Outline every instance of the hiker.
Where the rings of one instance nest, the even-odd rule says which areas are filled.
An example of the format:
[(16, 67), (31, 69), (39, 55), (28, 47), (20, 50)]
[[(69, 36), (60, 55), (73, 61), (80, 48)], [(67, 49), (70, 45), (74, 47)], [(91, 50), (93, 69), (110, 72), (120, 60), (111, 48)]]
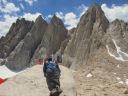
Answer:
[(60, 75), (61, 71), (59, 67), (57, 59), (53, 59), (53, 56), (49, 56), (49, 57), (44, 59), (44, 64), (43, 68), (44, 76), (46, 77), (46, 81), (48, 86), (48, 88), (50, 92), (50, 96), (55, 96), (53, 95), (57, 96), (55, 95), (60, 96), (58, 95), (63, 92), (62, 91), (60, 88), (60, 82), (59, 78), (60, 80)]

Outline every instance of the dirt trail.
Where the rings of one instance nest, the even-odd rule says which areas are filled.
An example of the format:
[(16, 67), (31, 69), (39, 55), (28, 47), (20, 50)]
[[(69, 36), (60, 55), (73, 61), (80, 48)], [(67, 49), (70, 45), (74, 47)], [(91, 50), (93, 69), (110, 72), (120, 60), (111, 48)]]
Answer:
[[(7, 81), (1, 85), (0, 86), (0, 96), (49, 96), (49, 91), (48, 91), (45, 78), (42, 73), (42, 67), (41, 65), (37, 65), (33, 67), (29, 69), (28, 69), (24, 72), (19, 74), (19, 75), (16, 76), (11, 78)], [(61, 70), (62, 70), (61, 77), (61, 86), (63, 90), (63, 93), (59, 96), (76, 96), (75, 86), (75, 82), (73, 78), (72, 72), (67, 68), (62, 66), (60, 66)]]

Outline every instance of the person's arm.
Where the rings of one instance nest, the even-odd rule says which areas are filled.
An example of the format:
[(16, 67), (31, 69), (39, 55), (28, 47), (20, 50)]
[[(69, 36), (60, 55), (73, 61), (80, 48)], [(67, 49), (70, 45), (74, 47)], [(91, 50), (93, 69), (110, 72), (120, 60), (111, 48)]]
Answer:
[(45, 78), (46, 76), (46, 63), (44, 63), (43, 70)]
[(61, 71), (59, 65), (57, 63), (57, 67), (60, 73), (61, 73)]
[(46, 76), (46, 70), (47, 58), (44, 59), (44, 64), (43, 68), (44, 76)]
[(43, 70), (44, 73), (46, 73), (46, 63), (44, 63)]

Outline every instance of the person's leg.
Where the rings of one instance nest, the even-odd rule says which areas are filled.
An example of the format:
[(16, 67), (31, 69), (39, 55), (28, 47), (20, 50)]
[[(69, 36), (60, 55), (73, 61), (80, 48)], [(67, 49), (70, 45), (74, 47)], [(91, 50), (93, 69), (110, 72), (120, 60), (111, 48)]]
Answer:
[(58, 86), (60, 87), (60, 81), (57, 77), (56, 79), (53, 79), (53, 82), (55, 87)]
[(46, 79), (48, 87), (48, 88), (50, 92), (50, 95), (48, 96), (59, 96), (56, 88), (56, 82), (55, 84), (54, 79), (50, 78), (48, 78)]
[(50, 78), (46, 78), (46, 80), (48, 87), (49, 91), (52, 91), (54, 88), (54, 84)]
[(53, 81), (55, 85), (54, 85), (56, 89), (59, 94), (62, 93), (62, 89), (60, 87), (60, 82), (59, 78), (54, 79)]

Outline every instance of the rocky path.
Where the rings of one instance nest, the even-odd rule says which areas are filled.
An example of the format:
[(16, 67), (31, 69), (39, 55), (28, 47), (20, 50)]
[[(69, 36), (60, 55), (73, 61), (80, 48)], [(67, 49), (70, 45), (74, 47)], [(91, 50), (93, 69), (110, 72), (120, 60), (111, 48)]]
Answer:
[[(118, 78), (114, 76), (115, 75), (109, 72), (105, 72), (102, 68), (96, 67), (95, 69), (89, 70), (88, 69), (76, 71), (72, 71), (65, 67), (61, 66), (60, 67), (62, 71), (61, 76), (61, 86), (63, 90), (63, 93), (59, 96), (128, 96), (128, 86), (125, 84), (123, 84), (117, 80)], [(0, 85), (0, 96), (49, 96), (49, 91), (48, 91), (45, 79), (42, 73), (42, 67), (41, 65), (37, 65), (33, 67), (28, 69), (25, 71), (11, 78), (4, 83)], [(74, 80), (75, 78), (75, 82)]]
[(128, 96), (128, 86), (126, 84), (122, 84), (122, 83), (117, 81), (114, 76), (113, 76), (109, 73), (106, 72), (101, 69), (94, 69), (96, 70), (88, 71), (79, 71), (75, 72), (75, 76), (74, 74), (76, 81), (76, 86), (77, 92), (77, 96)]
[[(42, 67), (41, 65), (37, 65), (31, 68), (32, 69), (27, 69), (25, 72), (21, 73), (18, 75), (12, 78), (11, 78), (7, 81), (1, 85), (0, 86), (0, 96), (49, 96), (49, 91), (48, 91), (45, 79), (42, 73)], [(70, 70), (65, 67), (62, 66), (60, 67), (62, 71), (61, 76), (61, 86), (63, 90), (63, 93), (59, 96), (76, 96), (75, 87), (75, 83), (73, 78), (72, 73)]]

